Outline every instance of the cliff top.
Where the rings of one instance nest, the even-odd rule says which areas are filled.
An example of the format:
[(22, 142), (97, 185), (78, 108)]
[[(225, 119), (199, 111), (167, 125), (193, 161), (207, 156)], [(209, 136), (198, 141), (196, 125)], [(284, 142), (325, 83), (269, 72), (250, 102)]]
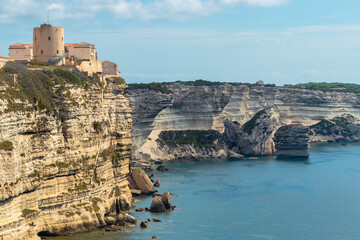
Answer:
[[(165, 93), (172, 93), (171, 86), (175, 84), (182, 84), (188, 86), (219, 86), (223, 85), (242, 86), (255, 87), (260, 85), (258, 84), (245, 83), (237, 82), (229, 82), (209, 81), (200, 79), (195, 81), (187, 81), (165, 82), (139, 83), (128, 84), (128, 90), (142, 89), (147, 90), (151, 90), (160, 92)], [(324, 82), (320, 83), (315, 83), (311, 82), (307, 83), (297, 84), (293, 85), (287, 84), (282, 87), (286, 88), (301, 89), (315, 90), (326, 91), (345, 92), (360, 93), (360, 84), (344, 83), (328, 83)], [(274, 84), (265, 84), (261, 87), (278, 87)]]

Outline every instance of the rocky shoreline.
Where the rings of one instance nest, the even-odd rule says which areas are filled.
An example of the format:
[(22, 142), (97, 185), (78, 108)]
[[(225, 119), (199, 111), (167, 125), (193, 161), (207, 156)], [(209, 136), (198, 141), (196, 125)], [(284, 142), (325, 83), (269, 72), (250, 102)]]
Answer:
[[(271, 86), (254, 86), (225, 84), (205, 85), (194, 85), (175, 83), (168, 85), (169, 91), (161, 92), (150, 90), (126, 90), (126, 83), (110, 78), (104, 82), (81, 74), (60, 69), (41, 71), (10, 64), (0, 70), (1, 87), (0, 92), (0, 212), (0, 240), (21, 239), (37, 240), (41, 237), (71, 234), (76, 232), (115, 226), (133, 225), (137, 222), (129, 215), (136, 195), (153, 194), (154, 200), (147, 210), (157, 212), (168, 212), (173, 210), (170, 193), (157, 193), (155, 188), (162, 184), (149, 178), (144, 170), (149, 168), (154, 163), (178, 161), (223, 160), (241, 160), (247, 157), (276, 155), (280, 157), (308, 157), (309, 143), (322, 142), (352, 142), (360, 140), (360, 100), (359, 95), (294, 89), (284, 89)], [(145, 228), (153, 220), (143, 219), (141, 225)], [(166, 171), (167, 167), (156, 165), (158, 171)], [(18, 74), (17, 82), (12, 81), (11, 74)]]

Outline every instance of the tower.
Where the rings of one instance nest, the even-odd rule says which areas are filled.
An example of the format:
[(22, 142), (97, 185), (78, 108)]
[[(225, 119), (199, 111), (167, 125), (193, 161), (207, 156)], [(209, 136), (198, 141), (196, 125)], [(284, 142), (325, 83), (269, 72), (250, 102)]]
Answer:
[(63, 65), (65, 62), (65, 58), (64, 35), (64, 29), (61, 27), (54, 27), (49, 24), (43, 24), (39, 27), (33, 29), (33, 56), (34, 62), (50, 62), (55, 65)]

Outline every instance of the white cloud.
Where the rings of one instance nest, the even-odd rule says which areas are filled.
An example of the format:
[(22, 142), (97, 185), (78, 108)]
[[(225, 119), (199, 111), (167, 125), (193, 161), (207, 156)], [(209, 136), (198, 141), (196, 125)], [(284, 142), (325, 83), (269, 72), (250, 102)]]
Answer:
[(31, 17), (35, 19), (44, 18), (46, 15), (45, 9), (50, 12), (51, 16), (56, 19), (77, 18), (81, 18), (94, 16), (98, 14), (109, 13), (118, 18), (144, 20), (172, 19), (173, 20), (185, 20), (193, 17), (209, 15), (223, 10), (234, 5), (245, 5), (261, 7), (268, 7), (281, 5), (289, 3), (289, 0), (154, 0), (150, 1), (132, 0), (76, 0), (60, 2), (53, 0), (1, 0), (0, 11), (0, 22), (9, 22), (20, 21), (24, 17)]
[(231, 5), (234, 4), (244, 4), (252, 6), (266, 7), (277, 6), (286, 4), (290, 3), (289, 0), (220, 0), (220, 2)]

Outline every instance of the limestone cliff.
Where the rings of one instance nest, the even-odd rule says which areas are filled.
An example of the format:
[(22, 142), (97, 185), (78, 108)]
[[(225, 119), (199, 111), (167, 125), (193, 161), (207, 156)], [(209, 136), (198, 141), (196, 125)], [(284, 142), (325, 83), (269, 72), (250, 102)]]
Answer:
[(309, 137), (308, 133), (310, 128), (304, 126), (300, 124), (292, 124), (283, 126), (276, 131), (274, 138), (275, 147), (277, 151), (276, 154), (278, 158), (307, 158), (309, 155), (308, 151), (309, 149)]
[[(19, 66), (9, 65), (0, 71), (1, 88), (0, 93), (0, 233), (0, 239), (39, 239), (38, 235), (54, 235), (87, 230), (102, 225), (104, 214), (128, 209), (129, 205), (120, 203), (131, 202), (131, 194), (127, 183), (131, 153), (131, 129), (132, 125), (131, 112), (128, 99), (122, 95), (126, 84), (117, 80), (108, 80), (105, 85), (98, 80), (85, 77), (78, 73), (61, 70), (31, 71)], [(18, 81), (12, 81), (10, 74), (18, 73)]]
[(360, 120), (356, 118), (350, 114), (343, 114), (332, 119), (324, 119), (320, 121), (316, 124), (312, 125), (309, 132), (310, 136), (310, 141), (313, 142), (353, 142), (360, 141)]
[[(360, 119), (360, 95), (353, 93), (329, 92), (301, 89), (292, 89), (270, 86), (263, 86), (221, 83), (207, 83), (203, 84), (179, 82), (163, 85), (169, 90), (161, 93), (153, 90), (139, 89), (130, 90), (127, 94), (135, 111), (133, 129), (136, 134), (133, 135), (134, 151), (135, 157), (140, 158), (145, 156), (151, 159), (154, 154), (151, 149), (157, 150), (157, 138), (162, 131), (205, 130), (216, 130), (223, 133), (225, 129), (223, 122), (227, 119), (232, 122), (236, 122), (241, 126), (254, 117), (256, 113), (266, 108), (273, 108), (273, 112), (278, 115), (278, 119), (281, 124), (302, 124), (306, 126), (313, 125), (324, 119), (331, 119), (343, 114), (350, 114)], [(167, 154), (163, 152), (162, 157), (166, 158)], [(156, 157), (161, 155), (157, 152)]]
[(279, 128), (280, 124), (277, 114), (271, 109), (265, 109), (260, 111), (251, 119), (243, 125), (241, 126), (237, 123), (230, 122), (229, 120), (224, 120), (225, 130), (225, 135), (228, 143), (236, 147), (241, 154), (248, 156), (257, 156), (272, 155), (275, 153), (275, 149), (274, 144), (272, 139), (277, 129)]

